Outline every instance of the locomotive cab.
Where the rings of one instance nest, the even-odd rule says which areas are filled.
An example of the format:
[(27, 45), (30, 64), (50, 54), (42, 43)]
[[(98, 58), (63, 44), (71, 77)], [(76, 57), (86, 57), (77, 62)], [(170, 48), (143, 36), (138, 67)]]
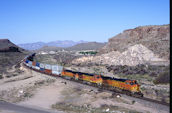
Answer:
[(134, 92), (140, 92), (140, 86), (137, 82), (136, 80), (132, 80), (131, 82), (130, 80), (130, 85), (132, 86), (131, 91)]
[(128, 89), (132, 92), (140, 92), (140, 86), (137, 82), (136, 80), (127, 80), (125, 83), (129, 86), (127, 87), (131, 87)]

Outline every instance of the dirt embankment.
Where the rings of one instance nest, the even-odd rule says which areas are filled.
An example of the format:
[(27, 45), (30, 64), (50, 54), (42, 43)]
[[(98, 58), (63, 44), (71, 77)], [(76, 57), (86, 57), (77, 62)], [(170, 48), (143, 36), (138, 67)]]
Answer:
[(141, 64), (153, 64), (157, 63), (159, 64), (164, 62), (164, 65), (168, 65), (169, 61), (161, 58), (159, 58), (159, 56), (154, 54), (153, 51), (150, 50), (141, 44), (137, 44), (133, 46), (131, 46), (125, 51), (121, 53), (122, 52), (117, 51), (113, 51), (105, 54), (94, 56), (83, 57), (76, 59), (71, 62), (74, 64), (86, 64), (90, 63), (102, 65), (120, 65), (135, 66)]

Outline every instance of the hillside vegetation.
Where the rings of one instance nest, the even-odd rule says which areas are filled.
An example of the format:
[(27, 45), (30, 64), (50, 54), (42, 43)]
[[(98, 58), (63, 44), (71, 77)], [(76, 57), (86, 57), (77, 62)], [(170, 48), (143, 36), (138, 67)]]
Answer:
[(84, 50), (97, 50), (103, 47), (104, 45), (105, 47), (105, 43), (91, 42), (87, 42), (89, 43), (84, 43), (78, 44), (74, 46), (64, 49), (67, 50), (75, 50), (79, 51)]
[(7, 72), (7, 70), (9, 70), (15, 65), (21, 61), (24, 57), (30, 53), (30, 52), (27, 51), (17, 46), (9, 40), (7, 39), (0, 39), (0, 72), (1, 76), (2, 74)]

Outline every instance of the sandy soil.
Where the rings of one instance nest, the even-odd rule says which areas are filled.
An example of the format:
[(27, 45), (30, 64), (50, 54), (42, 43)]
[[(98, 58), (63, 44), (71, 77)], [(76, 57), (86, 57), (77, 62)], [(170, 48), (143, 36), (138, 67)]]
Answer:
[(51, 85), (41, 87), (41, 88), (37, 90), (33, 97), (29, 99), (26, 101), (20, 102), (21, 105), (29, 105), (41, 107), (45, 108), (50, 109), (52, 104), (53, 104), (60, 101), (62, 95), (60, 95), (61, 90), (63, 90), (63, 87), (60, 87), (61, 84), (49, 84)]
[(39, 87), (42, 85), (44, 85), (51, 84), (55, 79), (53, 78), (39, 73), (25, 69), (26, 68), (21, 67), (21, 71), (22, 69), (24, 72), (17, 76), (9, 78), (5, 78), (1, 80), (0, 81), (0, 99), (3, 100), (10, 102), (15, 102), (22, 101), (22, 100), (27, 98), (33, 95), (34, 91)]

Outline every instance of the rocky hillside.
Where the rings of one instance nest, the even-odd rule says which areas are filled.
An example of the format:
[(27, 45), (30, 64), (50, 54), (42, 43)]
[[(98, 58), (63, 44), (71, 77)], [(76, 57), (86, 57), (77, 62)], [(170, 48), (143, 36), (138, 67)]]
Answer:
[(0, 39), (0, 52), (20, 52), (25, 50), (21, 48), (20, 48), (11, 42), (10, 40), (6, 39)]
[(52, 46), (43, 46), (42, 48), (35, 50), (31, 50), (35, 52), (46, 51), (44, 52), (53, 51), (57, 51), (65, 49), (64, 48)]
[(107, 53), (111, 51), (117, 51), (124, 52), (128, 48), (136, 44), (141, 44), (152, 51), (153, 51), (153, 53), (157, 55), (161, 58), (169, 59), (169, 51), (170, 43), (169, 45), (170, 36), (170, 32), (169, 34), (170, 29), (169, 28), (169, 23), (168, 25), (164, 25), (150, 26), (145, 26), (137, 27), (133, 29), (129, 29), (122, 32), (124, 33), (121, 33), (109, 39), (108, 43), (100, 50), (100, 54)]
[(29, 54), (29, 52), (17, 46), (9, 40), (7, 39), (0, 39), (0, 76), (2, 73), (6, 73), (8, 71), (6, 70), (11, 70), (11, 68), (22, 60), (25, 56)]
[(91, 42), (87, 42), (89, 43), (84, 43), (78, 44), (74, 46), (67, 48), (65, 49), (68, 50), (79, 50), (77, 51), (84, 50), (97, 50), (103, 47), (104, 45), (105, 47), (105, 43)]
[(122, 53), (118, 51), (114, 51), (107, 53), (95, 56), (83, 57), (76, 59), (72, 62), (75, 64), (84, 63), (82, 64), (91, 63), (99, 64), (116, 65), (122, 65), (135, 66), (141, 64), (148, 64), (146, 63), (152, 64), (166, 62), (166, 63), (168, 62), (164, 59), (160, 58), (156, 55), (150, 50), (144, 46), (140, 44), (136, 44), (136, 45), (129, 47), (126, 51), (122, 52)]

